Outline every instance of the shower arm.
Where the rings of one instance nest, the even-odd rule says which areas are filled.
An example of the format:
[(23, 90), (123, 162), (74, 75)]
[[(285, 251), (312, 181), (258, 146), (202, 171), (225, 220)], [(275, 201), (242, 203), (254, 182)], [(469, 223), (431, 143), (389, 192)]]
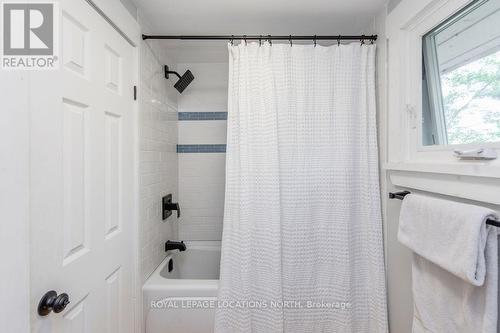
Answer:
[(181, 78), (180, 74), (175, 71), (170, 71), (168, 65), (164, 65), (165, 78), (168, 79), (169, 79), (169, 74), (175, 74), (180, 80)]

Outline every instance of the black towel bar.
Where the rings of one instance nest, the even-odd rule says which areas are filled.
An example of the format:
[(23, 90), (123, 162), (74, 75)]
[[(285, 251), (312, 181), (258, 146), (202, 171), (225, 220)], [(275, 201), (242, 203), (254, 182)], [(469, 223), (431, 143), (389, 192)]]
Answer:
[[(400, 192), (389, 192), (389, 198), (392, 199), (397, 199), (402, 200), (404, 199), (406, 195), (410, 194), (412, 192), (406, 191), (402, 191)], [(496, 227), (500, 227), (500, 221), (493, 220), (491, 219), (487, 219), (486, 222), (487, 225), (491, 225)]]

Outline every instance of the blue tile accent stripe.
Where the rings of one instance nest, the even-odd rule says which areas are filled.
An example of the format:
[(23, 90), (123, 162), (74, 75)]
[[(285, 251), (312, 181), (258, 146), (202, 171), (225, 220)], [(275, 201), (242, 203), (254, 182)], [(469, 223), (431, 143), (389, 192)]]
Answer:
[(178, 120), (181, 121), (186, 121), (207, 120), (227, 120), (227, 112), (178, 112)]
[(226, 144), (178, 144), (177, 147), (177, 153), (225, 153), (226, 151)]

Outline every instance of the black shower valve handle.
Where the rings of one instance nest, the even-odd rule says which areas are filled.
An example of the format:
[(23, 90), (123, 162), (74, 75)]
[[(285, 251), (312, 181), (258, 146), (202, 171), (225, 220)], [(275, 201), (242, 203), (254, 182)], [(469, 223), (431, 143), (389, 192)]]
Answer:
[(176, 208), (172, 209), (177, 211), (177, 218), (180, 218), (181, 214), (180, 206), (179, 203), (174, 203), (171, 205), (175, 205), (175, 207)]
[(168, 194), (162, 198), (162, 219), (164, 220), (168, 218), (172, 213), (173, 209), (177, 211), (177, 218), (180, 218), (180, 206), (178, 202), (172, 202), (172, 194)]
[(172, 210), (176, 210), (177, 212), (177, 218), (180, 218), (180, 207), (179, 203), (169, 203), (165, 205), (165, 207), (166, 209), (172, 211)]

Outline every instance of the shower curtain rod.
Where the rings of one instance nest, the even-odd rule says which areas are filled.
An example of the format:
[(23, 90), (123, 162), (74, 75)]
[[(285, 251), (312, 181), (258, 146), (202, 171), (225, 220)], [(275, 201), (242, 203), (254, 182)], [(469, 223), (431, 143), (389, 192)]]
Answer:
[(373, 42), (377, 40), (377, 35), (335, 35), (337, 36), (311, 35), (300, 36), (294, 35), (148, 35), (142, 34), (142, 40), (153, 39), (178, 40), (264, 40), (285, 40), (289, 41), (298, 40), (309, 40), (313, 41), (322, 40), (348, 40), (369, 41)]

